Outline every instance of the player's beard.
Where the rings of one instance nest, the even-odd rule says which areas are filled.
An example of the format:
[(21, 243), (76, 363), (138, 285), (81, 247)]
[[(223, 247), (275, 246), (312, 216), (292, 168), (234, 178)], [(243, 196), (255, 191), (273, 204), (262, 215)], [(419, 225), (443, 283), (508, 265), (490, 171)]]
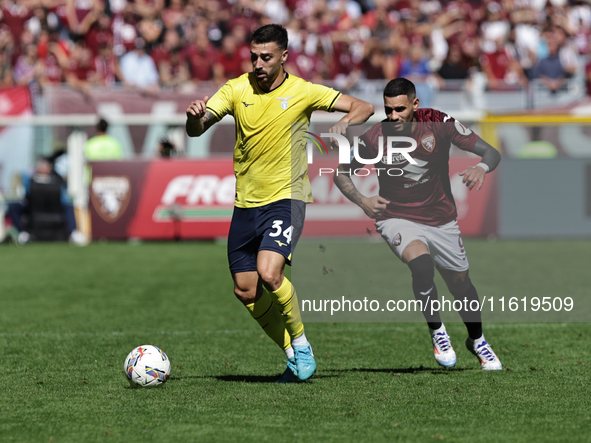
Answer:
[[(254, 71), (255, 78), (260, 86), (264, 86), (266, 88), (270, 88), (273, 83), (281, 73), (281, 67), (270, 71), (262, 69), (258, 71)], [(260, 77), (259, 74), (263, 74)]]

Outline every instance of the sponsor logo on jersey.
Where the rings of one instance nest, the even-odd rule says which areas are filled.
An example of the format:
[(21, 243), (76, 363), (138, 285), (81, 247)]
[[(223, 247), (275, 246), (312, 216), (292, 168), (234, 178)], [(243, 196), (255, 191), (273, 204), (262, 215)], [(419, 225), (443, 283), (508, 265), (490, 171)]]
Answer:
[(294, 97), (292, 96), (288, 97), (284, 97), (286, 98), (281, 97), (277, 97), (275, 98), (281, 101), (281, 107), (283, 110), (287, 110), (289, 105), (288, 102), (289, 98), (290, 99)]
[(431, 152), (434, 150), (435, 146), (435, 138), (433, 134), (431, 134), (421, 139), (421, 143), (425, 150), (429, 151), (427, 152)]
[(127, 208), (130, 200), (131, 194), (130, 179), (125, 176), (95, 176), (92, 181), (90, 188), (90, 193), (91, 201), (98, 214), (106, 221), (110, 223), (114, 222), (122, 216)]
[[(404, 188), (411, 188), (421, 184), (427, 183), (430, 179), (431, 177), (429, 176), (418, 179), (417, 181), (410, 183), (406, 183), (404, 184)], [(405, 177), (409, 178), (413, 178), (411, 177), (405, 176)]]
[(283, 246), (287, 246), (287, 244), (280, 242), (282, 241), (276, 240), (275, 241), (280, 247)]
[(246, 108), (249, 106), (251, 106), (255, 104), (253, 103), (247, 103), (244, 101), (242, 101), (242, 102)]
[(390, 162), (388, 162), (388, 156), (384, 155), (381, 160), (382, 164), (387, 164), (395, 166), (404, 164), (408, 162), (404, 155), (401, 153), (393, 153), (391, 156)]
[(394, 238), (393, 241), (393, 246), (396, 247), (400, 246), (402, 242), (402, 238), (400, 233), (397, 233)]

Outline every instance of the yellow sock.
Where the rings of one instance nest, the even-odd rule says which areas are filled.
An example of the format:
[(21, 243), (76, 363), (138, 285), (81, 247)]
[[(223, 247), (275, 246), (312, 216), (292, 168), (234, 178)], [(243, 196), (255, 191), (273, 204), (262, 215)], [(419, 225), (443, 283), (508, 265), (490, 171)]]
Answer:
[(272, 300), (268, 291), (263, 287), (263, 294), (259, 300), (246, 306), (251, 315), (260, 325), (268, 336), (281, 347), (284, 351), (291, 347), (291, 340), (280, 314)]
[(281, 317), (289, 334), (292, 339), (299, 337), (304, 333), (304, 327), (302, 321), (295, 289), (289, 280), (285, 276), (281, 285), (276, 291), (270, 291), (271, 297), (275, 305), (281, 314)]

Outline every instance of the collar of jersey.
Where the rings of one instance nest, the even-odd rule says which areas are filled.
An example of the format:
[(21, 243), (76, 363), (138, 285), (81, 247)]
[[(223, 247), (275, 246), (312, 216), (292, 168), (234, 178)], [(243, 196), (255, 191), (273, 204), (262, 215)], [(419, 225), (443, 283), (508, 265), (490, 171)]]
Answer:
[(275, 88), (269, 91), (265, 91), (261, 88), (255, 78), (254, 81), (258, 90), (262, 93), (265, 94), (269, 94), (276, 91), (280, 88), (281, 88), (284, 83), (285, 85), (285, 83), (289, 77), (289, 75), (286, 71), (286, 75), (282, 83)]

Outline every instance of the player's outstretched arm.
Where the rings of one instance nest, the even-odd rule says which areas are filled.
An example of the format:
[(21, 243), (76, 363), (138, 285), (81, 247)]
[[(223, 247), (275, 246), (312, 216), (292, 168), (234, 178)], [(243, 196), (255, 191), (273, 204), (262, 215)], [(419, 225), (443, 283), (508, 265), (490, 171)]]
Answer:
[(476, 190), (480, 190), (484, 183), (486, 173), (491, 172), (497, 167), (501, 159), (501, 153), (481, 138), (479, 138), (474, 145), (471, 151), (472, 152), (482, 157), (481, 162), (474, 166), (470, 167), (459, 173), (460, 176), (463, 176), (463, 183), (471, 190), (477, 185)]
[(370, 116), (374, 114), (374, 108), (372, 104), (348, 95), (343, 94), (337, 100), (333, 108), (336, 111), (347, 113), (336, 125), (329, 129), (329, 132), (344, 135), (346, 135), (346, 130), (349, 125), (355, 123), (364, 123)]
[(187, 117), (186, 126), (186, 131), (189, 136), (193, 137), (197, 137), (203, 134), (210, 127), (218, 121), (214, 114), (206, 109), (206, 104), (209, 98), (207, 96), (202, 100), (198, 100), (191, 102), (186, 112)]
[(390, 202), (386, 199), (378, 195), (371, 197), (366, 197), (360, 193), (353, 182), (350, 177), (350, 165), (339, 165), (333, 176), (333, 180), (335, 184), (343, 194), (351, 201), (361, 207), (368, 217), (373, 218), (378, 218)]

